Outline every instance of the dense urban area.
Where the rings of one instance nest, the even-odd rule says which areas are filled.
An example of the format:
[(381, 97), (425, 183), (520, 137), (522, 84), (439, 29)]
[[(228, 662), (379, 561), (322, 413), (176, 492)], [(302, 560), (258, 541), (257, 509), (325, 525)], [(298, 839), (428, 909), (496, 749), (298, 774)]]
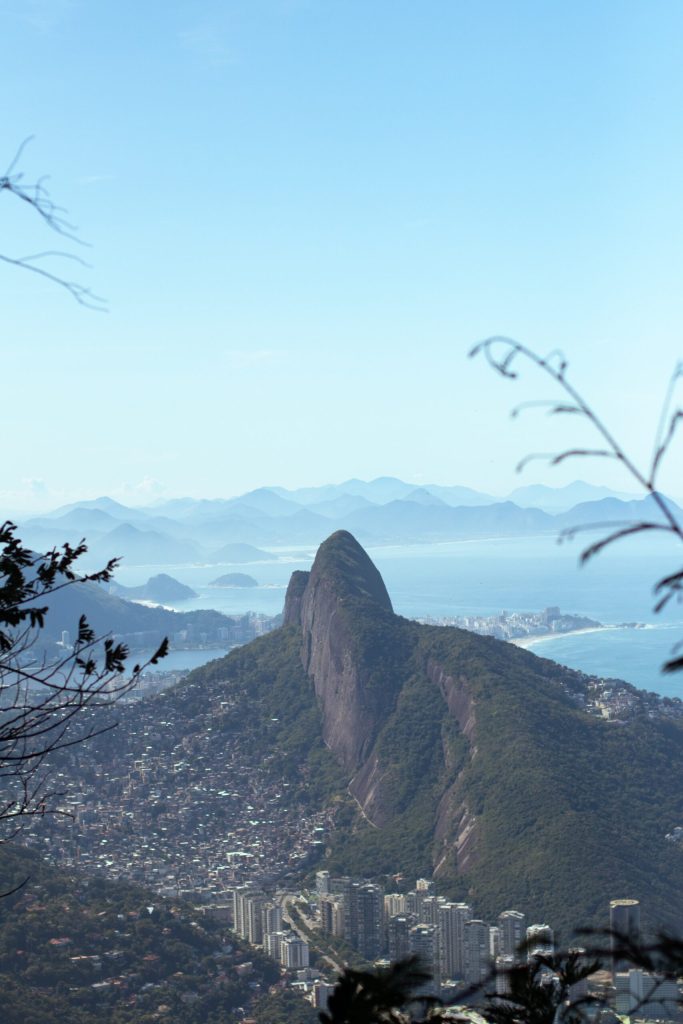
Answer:
[[(553, 924), (535, 923), (518, 911), (502, 909), (494, 925), (479, 919), (473, 906), (437, 895), (432, 880), (421, 878), (409, 892), (402, 877), (393, 878), (395, 891), (385, 892), (387, 878), (335, 877), (317, 868), (333, 823), (331, 812), (312, 811), (296, 786), (269, 770), (268, 758), (243, 719), (227, 747), (219, 737), (232, 717), (241, 715), (240, 698), (217, 691), (190, 736), (185, 734), (183, 707), (193, 700), (197, 684), (188, 679), (183, 685), (183, 702), (171, 702), (163, 691), (155, 702), (138, 701), (115, 739), (95, 761), (79, 760), (79, 751), (66, 753), (56, 779), (70, 785), (63, 805), (70, 818), (42, 821), (26, 838), (48, 861), (96, 876), (143, 884), (163, 898), (189, 900), (205, 918), (235, 931), (238, 936), (280, 965), (283, 983), (324, 1009), (338, 971), (346, 964), (384, 963), (417, 953), (434, 975), (428, 991), (452, 1001), (473, 987), (483, 985), (495, 967), (497, 991), (504, 995), (507, 971), (519, 958), (554, 950)], [(584, 710), (615, 723), (639, 716), (681, 716), (680, 702), (666, 700), (623, 683), (573, 673), (566, 693)], [(624, 1015), (636, 1007), (640, 1016), (675, 1018), (676, 987), (634, 969), (600, 973), (591, 979), (591, 991)], [(186, 674), (149, 670), (141, 684), (143, 694), (162, 690)], [(626, 913), (624, 901), (613, 901), (612, 914)], [(678, 829), (665, 839), (679, 842)]]

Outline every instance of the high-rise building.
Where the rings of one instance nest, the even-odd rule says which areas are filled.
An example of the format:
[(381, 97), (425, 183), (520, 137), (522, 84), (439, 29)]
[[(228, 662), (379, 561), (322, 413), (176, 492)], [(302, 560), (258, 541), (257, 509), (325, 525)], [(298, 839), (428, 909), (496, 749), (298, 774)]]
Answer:
[(335, 988), (335, 984), (319, 980), (314, 983), (312, 991), (312, 1003), (314, 1008), (325, 1012), (328, 1008), (329, 998)]
[(344, 937), (344, 907), (343, 900), (330, 894), (319, 898), (319, 913), (321, 930), (334, 936), (340, 937)]
[(363, 883), (346, 876), (330, 879), (330, 890), (342, 901), (344, 918), (343, 931), (344, 938), (367, 959), (374, 959), (381, 953), (384, 941), (383, 919), (384, 903), (384, 896), (382, 888), (371, 883)]
[(241, 937), (253, 945), (260, 945), (263, 940), (263, 909), (268, 902), (265, 894), (248, 887), (235, 889), (233, 893), (233, 910), (234, 930)]
[(406, 912), (406, 899), (405, 894), (397, 893), (391, 893), (384, 896), (384, 911), (386, 919)]
[(405, 911), (415, 915), (419, 921), (422, 919), (422, 904), (429, 894), (427, 890), (412, 890), (407, 893), (405, 899)]
[(503, 996), (510, 994), (511, 990), (511, 982), (510, 973), (515, 966), (515, 959), (512, 955), (506, 954), (499, 954), (495, 960), (495, 975), (496, 995)]
[(500, 956), (512, 956), (519, 960), (523, 957), (521, 949), (526, 937), (526, 919), (524, 914), (515, 910), (507, 910), (500, 914), (498, 919)]
[[(587, 998), (589, 990), (588, 985), (588, 977), (584, 977), (570, 985), (568, 990), (567, 997), (570, 1004), (581, 1002)], [(581, 966), (587, 965), (586, 950), (580, 947), (571, 947), (567, 950), (569, 954), (575, 954), (581, 958), (577, 963)]]
[(309, 950), (308, 943), (292, 932), (288, 932), (283, 937), (281, 941), (281, 961), (284, 967), (289, 970), (295, 970), (309, 966)]
[(421, 903), (419, 922), (422, 923), (437, 925), (439, 918), (439, 908), (447, 902), (444, 897), (439, 897), (432, 895), (428, 895)]
[(490, 966), (489, 941), (489, 926), (483, 920), (470, 920), (465, 923), (464, 931), (465, 951), (465, 979), (471, 984), (477, 984), (485, 980), (489, 972)]
[(410, 940), (410, 931), (417, 923), (415, 916), (407, 914), (392, 915), (388, 920), (387, 930), (388, 934), (388, 951), (390, 961), (394, 962), (409, 956), (411, 951)]
[(433, 995), (438, 994), (440, 986), (439, 965), (439, 934), (437, 926), (425, 924), (418, 924), (410, 929), (410, 952), (420, 958), (421, 963), (429, 972), (432, 976), (431, 982), (425, 984), (424, 988), (420, 990), (418, 994)]
[(266, 901), (264, 894), (255, 893), (245, 898), (245, 937), (250, 944), (255, 945), (261, 945), (263, 941), (263, 915), (264, 905)]
[(544, 924), (532, 924), (526, 930), (526, 944), (527, 960), (530, 961), (535, 957), (548, 957), (553, 955), (554, 951), (554, 935), (551, 927)]
[(416, 879), (416, 891), (420, 892), (431, 893), (433, 886), (433, 881), (423, 878)]
[(383, 910), (384, 906), (383, 892), (380, 886), (370, 883), (366, 883), (358, 888), (354, 893), (356, 901), (356, 934), (351, 939), (352, 944), (365, 959), (373, 960), (380, 955), (383, 945)]
[(317, 872), (316, 873), (316, 891), (319, 896), (330, 894), (330, 872), (326, 870), (322, 870)]
[(244, 939), (243, 902), (243, 896), (247, 887), (233, 889), (233, 927), (236, 934)]
[(610, 925), (612, 956), (612, 969), (614, 974), (629, 971), (629, 962), (617, 954), (624, 942), (638, 942), (640, 935), (640, 906), (639, 901), (632, 899), (615, 899), (610, 902)]
[(354, 945), (357, 934), (357, 903), (356, 894), (361, 884), (348, 876), (330, 879), (330, 892), (341, 897), (344, 916), (344, 936), (349, 943)]
[(282, 930), (282, 907), (278, 904), (269, 902), (263, 905), (262, 910), (262, 931), (264, 936), (274, 932), (278, 932)]
[(439, 908), (440, 952), (440, 960), (441, 978), (446, 979), (463, 979), (465, 975), (465, 965), (466, 961), (464, 935), (465, 923), (472, 918), (472, 909), (467, 903), (444, 903)]
[(286, 934), (283, 930), (278, 932), (272, 932), (266, 935), (264, 939), (264, 949), (268, 956), (281, 963), (282, 957), (282, 940)]

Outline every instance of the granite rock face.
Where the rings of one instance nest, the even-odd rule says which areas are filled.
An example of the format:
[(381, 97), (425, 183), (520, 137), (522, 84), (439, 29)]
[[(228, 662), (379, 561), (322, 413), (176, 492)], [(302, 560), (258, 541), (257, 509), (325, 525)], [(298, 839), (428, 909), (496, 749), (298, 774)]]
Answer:
[(358, 542), (346, 531), (337, 531), (320, 547), (310, 573), (295, 572), (290, 582), (285, 602), (284, 625), (298, 625), (302, 633), (302, 664), (313, 682), (323, 721), (324, 741), (352, 774), (359, 770), (368, 756), (381, 722), (377, 720), (378, 702), (369, 698), (366, 686), (372, 655), (358, 635), (358, 619), (364, 615), (393, 616), (391, 602), (380, 574)]
[[(418, 655), (419, 632), (415, 625), (394, 615), (391, 602), (380, 573), (352, 535), (342, 530), (331, 536), (319, 550), (310, 573), (294, 572), (286, 596), (284, 624), (299, 626), (302, 636), (301, 661), (313, 684), (322, 720), (323, 739), (349, 773), (349, 790), (367, 821), (380, 828), (390, 825), (396, 813), (390, 764), (378, 741), (398, 701), (411, 662), (441, 694), (444, 718), (452, 715), (474, 749), (475, 714), (465, 679), (452, 679), (433, 658)], [(461, 802), (458, 773), (448, 778), (434, 823), (435, 866), (453, 850), (461, 867), (472, 866), (476, 847), (476, 822)], [(396, 671), (386, 673), (380, 691), (372, 684), (378, 663), (377, 636), (389, 630), (395, 642), (381, 659), (385, 666), (396, 660)]]

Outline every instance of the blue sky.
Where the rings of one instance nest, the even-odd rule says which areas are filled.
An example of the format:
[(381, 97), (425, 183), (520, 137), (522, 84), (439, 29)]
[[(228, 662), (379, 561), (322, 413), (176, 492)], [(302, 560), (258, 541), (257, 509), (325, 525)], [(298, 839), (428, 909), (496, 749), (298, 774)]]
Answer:
[[(683, 350), (683, 130), (682, 6), (677, 2), (536, 3), (529, 0), (264, 0), (104, 4), (73, 0), (0, 1), (3, 95), (2, 164), (29, 133), (36, 136), (21, 161), (28, 179), (49, 173), (51, 191), (92, 245), (79, 279), (107, 298), (108, 313), (87, 312), (60, 289), (1, 265), (2, 343), (4, 461), (0, 498), (8, 510), (109, 493), (137, 502), (165, 495), (228, 496), (262, 484), (296, 485), (389, 474), (420, 482), (462, 483), (501, 494), (522, 482), (564, 483), (578, 476), (624, 488), (628, 482), (601, 464), (514, 473), (515, 462), (528, 451), (586, 438), (574, 423), (556, 424), (537, 413), (511, 424), (507, 411), (517, 401), (550, 393), (532, 374), (513, 387), (465, 355), (479, 338), (502, 332), (541, 349), (564, 348), (577, 381), (637, 454), (647, 453), (667, 377)], [(2, 253), (19, 256), (56, 242), (10, 196), (2, 195)], [(677, 452), (665, 483), (676, 488)]]

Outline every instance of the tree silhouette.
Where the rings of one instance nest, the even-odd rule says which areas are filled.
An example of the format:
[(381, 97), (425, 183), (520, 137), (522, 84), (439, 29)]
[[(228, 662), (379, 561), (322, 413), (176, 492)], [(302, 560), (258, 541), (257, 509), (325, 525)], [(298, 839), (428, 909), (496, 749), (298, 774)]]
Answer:
[(150, 660), (126, 672), (127, 647), (108, 636), (97, 636), (83, 615), (79, 619), (74, 646), (57, 654), (40, 648), (51, 599), (63, 589), (110, 581), (118, 560), (112, 560), (100, 571), (78, 576), (74, 565), (87, 549), (83, 542), (75, 547), (67, 545), (40, 555), (28, 550), (16, 536), (16, 527), (8, 522), (0, 527), (0, 830), (0, 844), (14, 837), (27, 817), (64, 813), (54, 803), (61, 794), (50, 787), (49, 757), (56, 752), (113, 728), (112, 724), (102, 725), (89, 715), (84, 723), (84, 712), (110, 706), (135, 686), (143, 669), (164, 657), (169, 647), (166, 638)]
[[(527, 408), (545, 408), (550, 415), (569, 415), (587, 422), (594, 431), (597, 441), (596, 447), (569, 447), (558, 452), (535, 452), (528, 455), (517, 465), (518, 472), (532, 460), (543, 460), (554, 466), (575, 458), (597, 458), (619, 463), (650, 499), (657, 515), (649, 519), (588, 524), (563, 530), (561, 537), (572, 537), (580, 532), (607, 529), (607, 533), (581, 551), (580, 562), (585, 563), (609, 546), (626, 537), (640, 534), (667, 533), (683, 543), (683, 526), (673, 506), (658, 489), (659, 473), (683, 416), (683, 409), (673, 407), (675, 384), (683, 375), (683, 363), (678, 364), (669, 382), (649, 463), (645, 468), (638, 465), (605, 422), (568, 378), (568, 359), (557, 349), (544, 356), (509, 338), (496, 336), (480, 342), (470, 352), (471, 357), (483, 355), (494, 371), (505, 378), (515, 380), (519, 375), (518, 365), (525, 361), (540, 370), (558, 387), (560, 397), (523, 403), (511, 410), (514, 418)], [(654, 584), (655, 613), (659, 612), (675, 597), (683, 596), (683, 568), (666, 575)], [(676, 655), (662, 666), (663, 673), (683, 670), (683, 656)]]

